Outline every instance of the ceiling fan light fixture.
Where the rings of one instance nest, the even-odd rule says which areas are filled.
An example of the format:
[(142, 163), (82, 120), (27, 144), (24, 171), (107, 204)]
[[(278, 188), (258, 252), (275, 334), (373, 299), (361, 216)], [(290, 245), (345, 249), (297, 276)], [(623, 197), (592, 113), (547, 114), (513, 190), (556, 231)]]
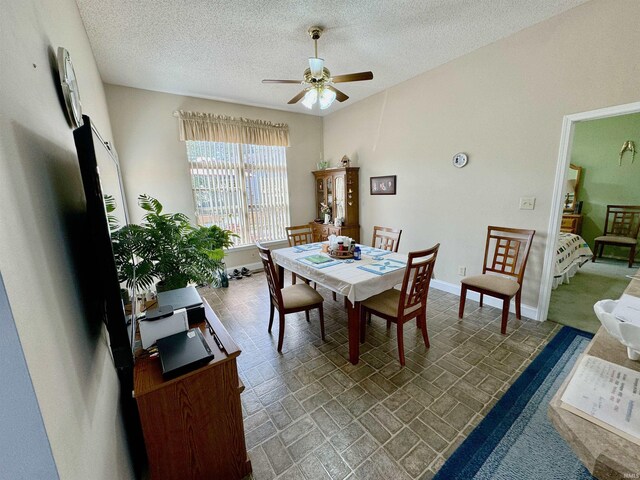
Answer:
[(313, 105), (317, 102), (318, 98), (318, 92), (316, 88), (312, 88), (307, 91), (301, 103), (308, 109), (312, 109)]
[(316, 57), (309, 57), (309, 64), (311, 75), (314, 79), (321, 79), (323, 75), (324, 59)]
[(323, 110), (329, 108), (336, 98), (336, 93), (332, 90), (324, 87), (321, 92), (319, 97), (319, 101), (320, 109)]

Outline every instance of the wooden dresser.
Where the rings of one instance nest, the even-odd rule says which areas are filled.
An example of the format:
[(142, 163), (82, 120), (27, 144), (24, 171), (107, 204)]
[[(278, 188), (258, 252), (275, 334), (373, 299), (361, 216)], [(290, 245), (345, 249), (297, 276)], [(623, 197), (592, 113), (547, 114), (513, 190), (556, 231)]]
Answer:
[(570, 214), (566, 213), (562, 215), (562, 218), (560, 230), (561, 232), (572, 233), (577, 235), (581, 235), (582, 219), (582, 214)]
[(214, 355), (214, 359), (207, 365), (170, 380), (163, 380), (159, 358), (137, 358), (134, 370), (134, 394), (138, 407), (149, 464), (149, 472), (151, 480), (164, 479), (210, 479), (239, 480), (251, 473), (251, 464), (246, 451), (240, 395), (244, 388), (238, 376), (236, 359), (241, 352), (206, 301), (203, 300), (207, 319), (223, 345), (226, 353), (218, 348), (205, 324), (200, 327)]
[(342, 227), (337, 227), (332, 224), (321, 224), (314, 222), (309, 222), (313, 232), (313, 242), (325, 241), (329, 235), (342, 235), (350, 237), (360, 242), (359, 209), (359, 167), (344, 167), (313, 171), (315, 185), (316, 207), (316, 214), (317, 218), (325, 219), (321, 211), (321, 203), (331, 206), (332, 216), (332, 221), (337, 217), (342, 217), (344, 221)]

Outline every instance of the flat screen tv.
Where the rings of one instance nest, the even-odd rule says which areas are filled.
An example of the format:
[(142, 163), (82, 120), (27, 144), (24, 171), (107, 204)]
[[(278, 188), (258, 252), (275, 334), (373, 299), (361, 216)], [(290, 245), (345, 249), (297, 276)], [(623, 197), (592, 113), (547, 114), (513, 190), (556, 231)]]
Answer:
[(133, 359), (131, 333), (136, 329), (128, 327), (129, 319), (125, 313), (112, 245), (110, 228), (104, 199), (107, 194), (114, 198), (117, 207), (114, 213), (120, 226), (128, 223), (128, 218), (117, 158), (113, 150), (102, 138), (89, 117), (84, 115), (84, 125), (74, 130), (74, 136), (86, 201), (86, 226), (89, 234), (85, 240), (92, 274), (90, 281), (96, 283), (92, 289), (91, 309), (106, 325), (114, 363), (123, 381), (125, 376), (127, 385), (132, 378)]

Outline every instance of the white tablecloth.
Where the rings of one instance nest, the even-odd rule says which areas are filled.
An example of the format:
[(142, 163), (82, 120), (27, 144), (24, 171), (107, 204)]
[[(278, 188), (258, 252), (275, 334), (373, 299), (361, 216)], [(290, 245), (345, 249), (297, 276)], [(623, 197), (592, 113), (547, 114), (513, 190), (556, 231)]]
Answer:
[[(317, 268), (303, 263), (297, 260), (317, 253), (330, 258), (319, 250), (299, 252), (295, 247), (291, 247), (271, 251), (275, 263), (303, 277), (313, 281), (331, 290), (346, 296), (351, 302), (362, 301), (372, 296), (394, 287), (402, 282), (406, 268), (402, 268), (380, 275), (363, 270), (357, 267), (374, 263), (380, 263), (363, 254), (362, 260), (349, 263), (342, 261), (338, 264), (322, 268)], [(407, 255), (395, 253), (389, 253), (380, 258), (400, 261), (406, 264)], [(360, 248), (367, 248), (365, 245)]]

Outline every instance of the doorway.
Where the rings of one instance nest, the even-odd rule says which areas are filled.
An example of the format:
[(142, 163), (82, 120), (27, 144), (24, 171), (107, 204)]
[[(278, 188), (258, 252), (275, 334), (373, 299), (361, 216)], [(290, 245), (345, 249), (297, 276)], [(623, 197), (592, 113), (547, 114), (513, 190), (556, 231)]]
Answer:
[[(559, 156), (557, 165), (551, 213), (548, 231), (550, 236), (545, 249), (545, 258), (540, 293), (539, 320), (545, 320), (549, 318), (550, 304), (554, 283), (558, 283), (556, 276), (556, 256), (557, 242), (550, 239), (559, 239), (564, 214), (565, 226), (566, 230), (566, 218), (565, 209), (567, 198), (567, 185), (570, 178), (570, 167), (577, 127), (587, 122), (640, 113), (640, 101), (635, 103), (623, 105), (565, 116), (563, 120)], [(577, 274), (585, 273), (597, 266), (602, 266), (594, 273), (619, 278), (621, 271), (617, 269), (616, 261), (598, 261), (592, 265), (590, 261), (583, 266), (584, 270)], [(610, 163), (610, 168), (618, 168), (617, 162), (620, 145), (617, 150), (607, 155), (606, 161)], [(586, 296), (582, 298), (574, 298), (576, 306), (587, 304), (586, 311), (592, 311), (591, 297)], [(606, 298), (607, 293), (615, 294), (616, 288), (609, 292), (592, 286), (596, 296), (605, 295), (597, 299)], [(634, 133), (632, 140), (640, 144), (640, 131)], [(576, 277), (575, 284), (588, 279), (584, 277), (580, 279)], [(636, 167), (640, 168), (640, 156), (635, 161)], [(635, 273), (636, 269), (627, 269), (626, 274)], [(630, 163), (631, 155), (627, 154), (625, 162)], [(588, 229), (593, 230), (594, 225), (588, 225)], [(571, 305), (567, 305), (567, 311), (571, 311)], [(606, 278), (597, 281), (609, 282)], [(589, 172), (584, 170), (585, 179)], [(592, 324), (592, 329), (597, 327), (597, 324)], [(625, 278), (625, 285), (630, 280)], [(599, 224), (599, 229), (605, 226)]]

